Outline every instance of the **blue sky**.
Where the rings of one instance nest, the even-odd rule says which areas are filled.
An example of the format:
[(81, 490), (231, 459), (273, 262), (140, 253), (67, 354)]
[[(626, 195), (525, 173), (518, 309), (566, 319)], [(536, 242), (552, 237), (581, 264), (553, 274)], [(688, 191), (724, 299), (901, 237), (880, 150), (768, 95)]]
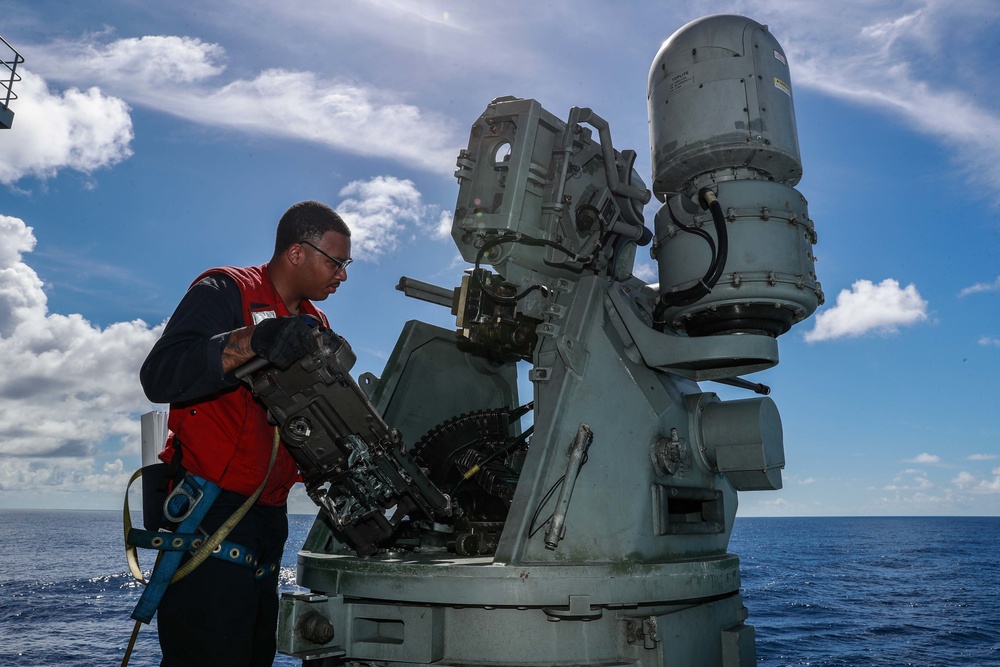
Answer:
[[(819, 236), (817, 271), (828, 300), (815, 316), (779, 339), (781, 364), (751, 378), (769, 384), (782, 415), (787, 463), (783, 491), (741, 493), (742, 515), (979, 515), (1000, 513), (1000, 427), (995, 420), (1000, 357), (1000, 215), (1000, 93), (994, 60), (1000, 5), (988, 0), (817, 3), (805, 0), (726, 2), (420, 2), (357, 0), (349, 2), (218, 0), (212, 3), (179, 2), (5, 0), (0, 33), (25, 56), (12, 130), (0, 131), (0, 426), (0, 507), (117, 508), (128, 474), (140, 465), (138, 415), (150, 409), (136, 378), (138, 367), (191, 279), (210, 265), (263, 263), (270, 255), (276, 219), (294, 201), (318, 198), (340, 211), (356, 231), (350, 280), (322, 307), (359, 355), (357, 370), (380, 373), (404, 321), (415, 318), (452, 328), (448, 310), (408, 299), (393, 289), (402, 274), (452, 288), (465, 267), (445, 229), (456, 202), (455, 157), (468, 141), (468, 129), (493, 97), (533, 97), (562, 119), (572, 106), (589, 106), (609, 122), (616, 147), (637, 150), (636, 170), (650, 183), (645, 91), (649, 66), (662, 41), (687, 22), (708, 13), (738, 13), (768, 25), (788, 55), (804, 173), (797, 189), (807, 197)], [(641, 252), (636, 275), (654, 282), (654, 264)], [(706, 383), (724, 398), (744, 398), (746, 393)], [(312, 512), (309, 501), (298, 495), (292, 510)], [(656, 201), (645, 209), (650, 228)]]

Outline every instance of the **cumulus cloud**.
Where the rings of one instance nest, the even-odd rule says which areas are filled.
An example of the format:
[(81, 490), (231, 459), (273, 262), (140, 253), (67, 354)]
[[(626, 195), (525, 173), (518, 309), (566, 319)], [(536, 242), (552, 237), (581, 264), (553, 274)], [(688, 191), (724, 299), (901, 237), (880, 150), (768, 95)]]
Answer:
[(991, 471), (994, 479), (980, 482), (976, 488), (985, 493), (1000, 493), (1000, 468), (995, 468)]
[(987, 336), (983, 336), (978, 339), (978, 344), (982, 346), (993, 347), (1000, 347), (1000, 339), (992, 337)]
[(966, 489), (976, 484), (976, 478), (968, 472), (962, 471), (956, 477), (951, 480), (954, 485), (961, 489)]
[(922, 453), (912, 459), (908, 459), (905, 461), (909, 463), (926, 464), (937, 464), (941, 460), (939, 456), (927, 453)]
[(223, 79), (225, 52), (222, 46), (187, 37), (147, 36), (102, 44), (93, 37), (77, 42), (58, 42), (46, 46), (34, 60), (53, 81), (96, 81), (134, 104), (153, 108), (197, 123), (248, 132), (255, 135), (285, 137), (322, 144), (354, 154), (391, 159), (440, 173), (451, 173), (460, 143), (457, 126), (450, 120), (406, 102), (399, 93), (356, 82), (323, 77), (317, 73), (276, 68), (263, 71), (253, 78)]
[(838, 295), (834, 306), (816, 315), (814, 328), (805, 334), (805, 341), (812, 342), (861, 336), (871, 332), (894, 333), (902, 326), (908, 326), (927, 320), (927, 303), (920, 295), (915, 285), (911, 284), (902, 289), (896, 280), (889, 278), (877, 284), (865, 279), (856, 281), (850, 290), (842, 290)]
[(969, 456), (968, 455), (967, 460), (974, 461), (981, 461), (994, 460), (1000, 457), (995, 454), (973, 454)]
[(17, 85), (18, 100), (12, 106), (15, 112), (13, 127), (3, 133), (3, 149), (0, 153), (0, 183), (11, 184), (26, 176), (53, 177), (59, 169), (68, 168), (88, 173), (117, 164), (130, 156), (133, 133), (129, 107), (123, 100), (103, 94), (99, 88), (91, 87), (84, 91), (72, 87), (61, 93), (51, 91), (44, 80), (28, 70), (18, 69), (23, 78)]
[(960, 297), (964, 297), (973, 294), (979, 293), (1000, 291), (1000, 275), (997, 279), (990, 283), (977, 283), (961, 290), (958, 295)]
[[(414, 232), (425, 234), (438, 238), (449, 238), (451, 214), (434, 205), (425, 205), (419, 192), (413, 182), (389, 176), (380, 176), (364, 181), (353, 181), (340, 190), (339, 196), (346, 198), (335, 207), (352, 231), (352, 254), (359, 258), (377, 260), (396, 249), (401, 241)], [(449, 219), (448, 231), (442, 235), (445, 218)]]
[(5, 407), (0, 413), (0, 492), (54, 489), (65, 491), (124, 490), (123, 454), (138, 452), (139, 430), (136, 414), (151, 408), (136, 379), (141, 361), (161, 331), (139, 320), (115, 323), (101, 330), (77, 314), (64, 315), (49, 312), (41, 280), (23, 258), (35, 248), (34, 232), (21, 219), (0, 215), (0, 358), (4, 358), (4, 372), (0, 376), (0, 399)]
[(951, 480), (952, 484), (960, 489), (980, 494), (996, 494), (1000, 493), (1000, 468), (995, 468), (991, 471), (992, 479), (980, 480), (972, 474), (965, 471), (960, 472), (956, 477)]

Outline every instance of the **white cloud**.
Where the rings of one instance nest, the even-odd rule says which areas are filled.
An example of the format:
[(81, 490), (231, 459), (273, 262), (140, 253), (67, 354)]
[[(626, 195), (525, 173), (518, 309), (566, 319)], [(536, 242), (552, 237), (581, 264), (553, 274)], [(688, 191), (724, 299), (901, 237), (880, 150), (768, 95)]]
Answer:
[(352, 231), (352, 254), (360, 259), (378, 260), (384, 255), (395, 250), (404, 234), (416, 231), (437, 238), (449, 238), (448, 234), (441, 236), (445, 218), (449, 220), (449, 234), (451, 214), (440, 210), (437, 206), (423, 204), (421, 194), (412, 181), (399, 179), (391, 176), (380, 176), (364, 181), (354, 181), (345, 186), (339, 193), (344, 199), (335, 207)]
[(966, 489), (976, 484), (976, 478), (968, 472), (962, 471), (956, 477), (951, 480), (953, 484), (961, 489)]
[(3, 147), (0, 151), (0, 183), (10, 184), (26, 176), (53, 177), (59, 169), (70, 168), (87, 173), (119, 163), (131, 155), (132, 127), (128, 106), (121, 99), (107, 96), (94, 86), (84, 91), (72, 87), (60, 94), (50, 91), (45, 81), (28, 70), (18, 69), (24, 80), (16, 84), (17, 102), (11, 104), (15, 114), (12, 128), (3, 132)]
[(925, 477), (914, 477), (909, 484), (890, 484), (883, 487), (882, 490), (887, 491), (905, 492), (922, 491), (935, 487), (933, 483)]
[(648, 284), (656, 282), (658, 278), (657, 268), (653, 265), (647, 262), (638, 261), (633, 268), (633, 275), (640, 280)]
[(1000, 493), (1000, 468), (994, 468), (992, 472), (993, 479), (978, 480), (973, 474), (964, 471), (959, 473), (958, 476), (951, 480), (953, 484), (964, 491), (970, 491), (974, 493), (987, 494), (991, 494)]
[(912, 283), (903, 289), (896, 280), (889, 278), (878, 284), (863, 279), (855, 282), (850, 290), (842, 290), (837, 296), (836, 305), (821, 312), (816, 316), (814, 328), (805, 334), (805, 341), (811, 342), (861, 336), (871, 332), (894, 333), (902, 326), (909, 326), (928, 319), (927, 304)]
[(118, 458), (139, 452), (139, 427), (136, 415), (151, 408), (138, 383), (138, 368), (160, 331), (139, 320), (115, 323), (101, 330), (77, 314), (63, 315), (48, 312), (46, 297), (37, 274), (22, 258), (36, 246), (32, 229), (18, 218), (0, 215), (0, 358), (4, 358), (4, 371), (0, 376), (0, 399), (5, 407), (0, 413), (0, 492), (52, 490), (69, 491), (123, 491), (125, 474)]
[(434, 237), (440, 239), (445, 240), (450, 239), (454, 220), (454, 215), (452, 211), (448, 210), (442, 210), (436, 227), (433, 233)]
[(1000, 456), (993, 454), (973, 454), (969, 456), (968, 455), (967, 460), (974, 461), (981, 461), (994, 460), (1000, 457)]
[(978, 339), (978, 344), (982, 346), (993, 346), (1000, 347), (1000, 339), (987, 336), (983, 336)]
[(1000, 276), (998, 276), (996, 280), (991, 283), (977, 283), (971, 286), (964, 288), (959, 292), (958, 297), (964, 297), (973, 294), (979, 293), (1000, 291)]
[(248, 79), (223, 80), (225, 51), (221, 46), (186, 37), (147, 36), (101, 44), (94, 40), (48, 44), (34, 60), (52, 80), (98, 82), (129, 101), (205, 125), (223, 127), (263, 136), (286, 137), (322, 144), (354, 154), (392, 159), (439, 173), (451, 173), (461, 141), (456, 123), (406, 102), (399, 93), (356, 82), (325, 78), (313, 72), (273, 68)]
[(926, 464), (937, 464), (941, 460), (939, 456), (927, 453), (922, 453), (912, 459), (908, 459), (905, 461), (909, 463)]
[(1000, 468), (994, 468), (992, 471), (993, 479), (989, 481), (985, 481), (980, 482), (976, 489), (981, 492), (991, 494), (996, 493), (1000, 493)]
[(972, 182), (985, 186), (1000, 200), (1000, 142), (990, 139), (1000, 137), (1000, 116), (997, 112), (997, 92), (988, 73), (992, 71), (991, 64), (982, 59), (974, 45), (989, 39), (991, 28), (1000, 18), (1000, 5), (994, 2), (974, 1), (958, 3), (941, 0), (922, 0), (904, 3), (872, 3), (865, 0), (848, 0), (838, 3), (817, 3), (806, 0), (776, 3), (763, 0), (736, 3), (742, 11), (770, 24), (788, 54), (794, 86), (807, 86), (852, 102), (877, 108), (926, 135), (935, 138), (952, 153), (956, 164)]
[(206, 43), (196, 38), (171, 36), (145, 36), (140, 38), (126, 38), (104, 45), (91, 42), (65, 43), (66, 54), (71, 56), (70, 66), (74, 68), (76, 77), (103, 80), (122, 78), (132, 81), (136, 85), (155, 87), (165, 84), (190, 83), (203, 80), (220, 74), (226, 67), (220, 62), (226, 54), (220, 45)]

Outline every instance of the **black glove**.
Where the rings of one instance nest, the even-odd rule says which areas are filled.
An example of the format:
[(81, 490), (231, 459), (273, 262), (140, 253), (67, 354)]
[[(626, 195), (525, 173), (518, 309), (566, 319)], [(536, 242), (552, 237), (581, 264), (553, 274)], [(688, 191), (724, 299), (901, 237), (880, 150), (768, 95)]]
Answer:
[(317, 343), (311, 327), (303, 320), (296, 316), (286, 316), (278, 318), (268, 318), (255, 325), (250, 342), (251, 349), (258, 355), (266, 359), (282, 370), (286, 370), (296, 361), (317, 348)]

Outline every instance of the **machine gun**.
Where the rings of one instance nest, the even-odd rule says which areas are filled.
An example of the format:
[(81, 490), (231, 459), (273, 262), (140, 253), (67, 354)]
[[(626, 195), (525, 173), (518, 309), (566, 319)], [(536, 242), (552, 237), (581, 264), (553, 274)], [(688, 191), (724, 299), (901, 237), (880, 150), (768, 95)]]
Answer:
[(245, 364), (237, 373), (266, 407), (272, 419), (279, 425), (282, 442), (299, 467), (309, 496), (325, 513), (335, 529), (343, 534), (360, 557), (377, 552), (379, 543), (389, 538), (407, 516), (417, 514), (432, 518), (450, 515), (451, 505), (449, 497), (438, 490), (405, 450), (401, 434), (386, 423), (349, 372), (356, 358), (347, 342), (330, 329), (316, 328), (316, 347), (284, 371), (261, 359)]

